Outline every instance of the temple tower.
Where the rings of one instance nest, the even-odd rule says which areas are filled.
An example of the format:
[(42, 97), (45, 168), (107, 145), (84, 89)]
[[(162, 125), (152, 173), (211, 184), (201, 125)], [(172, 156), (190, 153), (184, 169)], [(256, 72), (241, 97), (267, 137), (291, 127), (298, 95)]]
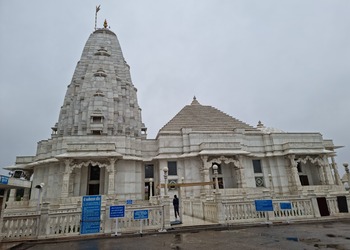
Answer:
[[(78, 196), (99, 194), (106, 195), (116, 195), (120, 198), (142, 199), (142, 145), (146, 138), (146, 129), (141, 122), (141, 111), (137, 99), (137, 90), (132, 83), (129, 66), (124, 59), (116, 34), (105, 27), (94, 31), (88, 39), (83, 50), (81, 58), (78, 62), (71, 81), (68, 87), (60, 112), (58, 121), (52, 129), (53, 133), (50, 139), (39, 141), (36, 156), (31, 159), (35, 164), (28, 167), (34, 174), (33, 183), (50, 183), (46, 188), (43, 194), (44, 199), (53, 201), (57, 197), (65, 198)], [(36, 190), (32, 190), (33, 195)]]
[(132, 82), (130, 74), (130, 68), (124, 59), (116, 34), (106, 28), (96, 30), (92, 33), (86, 43), (80, 60), (77, 64), (71, 83), (68, 87), (60, 113), (58, 123), (53, 129), (57, 131), (57, 136), (83, 135), (124, 135), (132, 137), (140, 137), (142, 124), (141, 117), (141, 110), (137, 101), (137, 91)]

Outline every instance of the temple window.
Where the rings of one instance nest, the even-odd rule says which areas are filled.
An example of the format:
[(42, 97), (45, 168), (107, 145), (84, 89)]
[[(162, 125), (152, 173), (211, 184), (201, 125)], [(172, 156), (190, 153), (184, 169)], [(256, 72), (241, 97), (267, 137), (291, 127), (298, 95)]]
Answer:
[(79, 84), (75, 84), (74, 87), (74, 95), (77, 95), (79, 92), (80, 85)]
[(261, 161), (259, 160), (253, 160), (253, 164), (254, 172), (255, 174), (260, 173), (262, 173)]
[(96, 195), (100, 194), (100, 170), (99, 166), (94, 166), (90, 165), (89, 167), (88, 190), (88, 195)]
[(297, 162), (297, 167), (298, 173), (302, 173), (302, 167), (300, 162)]
[(145, 167), (145, 178), (154, 178), (154, 165), (152, 164), (146, 164)]
[(99, 77), (106, 77), (107, 75), (103, 69), (101, 68), (97, 70), (95, 74), (94, 72), (94, 76)]
[(301, 162), (297, 162), (297, 168), (299, 176), (299, 179), (302, 186), (306, 186), (310, 185), (309, 182), (308, 176), (307, 175), (303, 170)]
[(105, 96), (101, 90), (97, 90), (95, 94), (94, 95), (96, 98), (97, 96), (104, 97)]
[(103, 117), (101, 116), (92, 116), (91, 118), (91, 122), (94, 123), (102, 123), (103, 121)]
[(177, 162), (175, 161), (168, 161), (168, 174), (171, 175), (177, 175)]
[(254, 173), (255, 181), (256, 188), (257, 187), (265, 187), (264, 178), (262, 169), (261, 160), (259, 159), (255, 159), (257, 160), (252, 160)]
[(106, 56), (110, 56), (110, 55), (106, 49), (105, 47), (101, 46), (97, 51), (95, 54), (95, 55)]

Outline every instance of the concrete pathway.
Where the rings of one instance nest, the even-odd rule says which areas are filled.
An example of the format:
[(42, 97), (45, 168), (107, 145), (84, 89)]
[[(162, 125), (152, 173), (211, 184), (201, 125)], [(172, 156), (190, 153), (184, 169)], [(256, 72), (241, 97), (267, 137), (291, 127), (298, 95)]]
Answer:
[(158, 233), (141, 237), (137, 235), (126, 237), (114, 237), (99, 239), (87, 239), (75, 241), (44, 243), (27, 243), (15, 249), (46, 250), (59, 250), (66, 249), (89, 250), (104, 249), (102, 250), (117, 249), (124, 249), (133, 250), (162, 249), (166, 250), (179, 249), (185, 250), (202, 249), (210, 249), (229, 250), (233, 249), (272, 250), (279, 249), (288, 250), (303, 249), (307, 250), (320, 249), (350, 249), (350, 221), (345, 222), (333, 222), (309, 224), (287, 224), (275, 226), (265, 226), (244, 228), (236, 229), (232, 228), (220, 231), (212, 230), (185, 232), (177, 232), (176, 229), (171, 233)]

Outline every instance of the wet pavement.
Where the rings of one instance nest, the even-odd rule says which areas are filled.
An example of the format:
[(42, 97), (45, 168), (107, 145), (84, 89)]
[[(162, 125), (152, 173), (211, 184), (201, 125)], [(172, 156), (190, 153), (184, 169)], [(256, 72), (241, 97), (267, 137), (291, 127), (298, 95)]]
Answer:
[(139, 236), (141, 235), (131, 235), (126, 236), (84, 240), (66, 242), (46, 243), (34, 244), (36, 243), (27, 243), (14, 249), (47, 250), (69, 250), (78, 249), (83, 250), (106, 249), (176, 249), (218, 249), (222, 250), (229, 249), (282, 249), (286, 250), (291, 249), (350, 249), (350, 221), (343, 222), (334, 222), (307, 224), (290, 224), (266, 226), (253, 227), (237, 229), (231, 228), (227, 230), (215, 231), (217, 230), (203, 231), (194, 229), (187, 232), (181, 232), (176, 229), (169, 231), (172, 233), (161, 233)]

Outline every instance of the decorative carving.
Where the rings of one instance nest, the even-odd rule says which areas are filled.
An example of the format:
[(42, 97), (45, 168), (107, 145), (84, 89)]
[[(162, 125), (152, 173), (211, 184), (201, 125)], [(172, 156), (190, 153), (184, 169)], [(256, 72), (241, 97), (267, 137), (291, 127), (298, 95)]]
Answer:
[(114, 173), (114, 169), (115, 163), (117, 160), (116, 158), (111, 158), (110, 160), (109, 158), (110, 164), (111, 165), (107, 165), (106, 168), (107, 172), (110, 173)]
[(233, 163), (235, 167), (239, 169), (243, 168), (243, 164), (242, 166), (240, 159), (241, 161), (241, 156), (233, 156), (232, 158), (228, 158), (224, 156), (219, 156), (221, 157), (211, 159), (211, 160), (207, 162), (210, 163), (210, 168), (213, 163), (222, 163), (222, 162), (226, 164)]
[(314, 164), (316, 163), (320, 166), (322, 166), (326, 165), (322, 156), (318, 156), (315, 158), (309, 157), (311, 156), (306, 156), (305, 158), (301, 158), (301, 157), (296, 160), (296, 162), (300, 162), (305, 164), (308, 160), (309, 161)]
[(73, 166), (73, 169), (76, 168), (86, 167), (90, 165), (91, 164), (93, 166), (98, 166), (99, 168), (103, 167), (107, 167), (106, 168), (110, 165), (107, 163), (103, 163), (96, 161), (88, 160), (90, 161), (85, 161), (78, 164), (76, 162)]
[(72, 159), (65, 159), (64, 161), (65, 165), (65, 169), (64, 174), (66, 175), (70, 175), (72, 173), (73, 169), (73, 167), (69, 165), (72, 163)]

